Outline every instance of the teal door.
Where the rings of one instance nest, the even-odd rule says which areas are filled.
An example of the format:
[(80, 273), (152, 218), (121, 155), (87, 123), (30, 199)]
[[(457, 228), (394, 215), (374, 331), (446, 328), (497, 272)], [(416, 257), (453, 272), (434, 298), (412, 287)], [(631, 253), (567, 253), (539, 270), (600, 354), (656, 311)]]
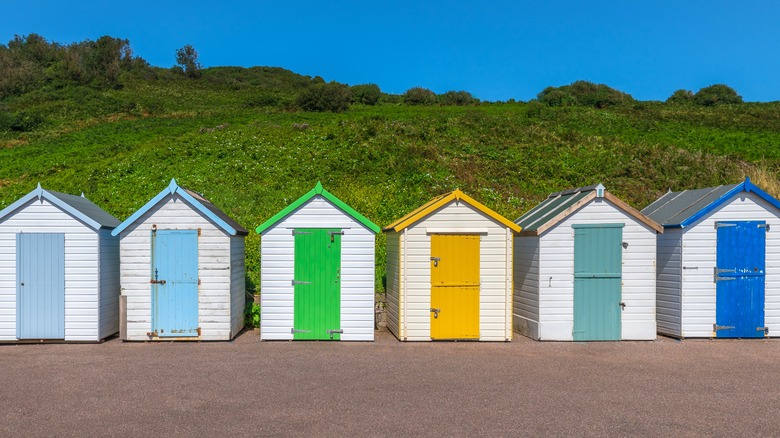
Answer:
[(65, 302), (64, 259), (65, 255), (64, 234), (58, 233), (17, 233), (17, 339), (64, 339), (64, 306)]
[(292, 282), (294, 287), (294, 325), (292, 331), (294, 340), (339, 340), (341, 331), (340, 322), (340, 304), (341, 229), (294, 229), (294, 278)]
[(573, 337), (575, 341), (614, 340), (621, 340), (621, 323), (622, 241), (622, 224), (598, 224), (594, 225), (574, 225), (574, 320)]
[(159, 337), (181, 337), (198, 336), (198, 239), (197, 230), (160, 230), (152, 232), (152, 262), (150, 279), (152, 298), (152, 330)]

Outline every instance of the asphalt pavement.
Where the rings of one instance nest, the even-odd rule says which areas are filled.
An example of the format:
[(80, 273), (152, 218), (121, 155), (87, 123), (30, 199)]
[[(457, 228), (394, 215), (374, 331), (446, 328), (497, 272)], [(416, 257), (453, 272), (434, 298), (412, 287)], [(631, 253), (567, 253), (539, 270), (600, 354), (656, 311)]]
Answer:
[(383, 330), (373, 343), (323, 342), (261, 342), (255, 333), (246, 331), (230, 343), (124, 343), (116, 338), (100, 344), (0, 345), (0, 436), (422, 436), (780, 436), (780, 340), (673, 340), (665, 337), (653, 342), (567, 343), (540, 343), (518, 336), (510, 343), (449, 342), (445, 343), (402, 343)]

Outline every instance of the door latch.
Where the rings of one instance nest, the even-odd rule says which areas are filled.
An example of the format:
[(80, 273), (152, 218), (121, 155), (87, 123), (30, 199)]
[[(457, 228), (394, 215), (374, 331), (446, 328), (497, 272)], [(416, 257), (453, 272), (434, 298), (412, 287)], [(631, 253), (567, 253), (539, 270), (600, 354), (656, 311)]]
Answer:
[(438, 317), (438, 315), (441, 310), (440, 308), (430, 308), (430, 310), (433, 314), (434, 312), (434, 319), (437, 319)]
[(342, 328), (337, 330), (327, 330), (328, 335), (329, 335), (331, 340), (333, 339), (333, 335), (337, 333), (340, 334), (344, 333), (343, 332)]
[(344, 231), (331, 231), (327, 233), (331, 236), (330, 237), (331, 243), (334, 243), (334, 236), (337, 235), (344, 235)]
[(431, 257), (430, 260), (434, 262), (434, 267), (436, 267), (438, 266), (438, 262), (442, 259), (439, 257)]
[(621, 310), (625, 310), (626, 305), (625, 302), (620, 302), (619, 304), (621, 308)]

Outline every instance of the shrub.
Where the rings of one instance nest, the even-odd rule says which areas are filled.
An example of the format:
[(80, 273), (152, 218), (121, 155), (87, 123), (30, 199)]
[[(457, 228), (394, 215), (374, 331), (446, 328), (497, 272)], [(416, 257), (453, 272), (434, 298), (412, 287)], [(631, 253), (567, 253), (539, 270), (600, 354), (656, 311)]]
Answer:
[(353, 102), (368, 105), (376, 105), (379, 101), (382, 95), (382, 93), (378, 85), (374, 84), (364, 84), (362, 85), (356, 85), (351, 87)]
[(414, 87), (407, 90), (403, 95), (403, 99), (404, 103), (411, 105), (432, 105), (436, 103), (437, 98), (436, 94), (432, 91), (428, 89), (421, 87)]
[(465, 91), (456, 91), (450, 90), (440, 96), (440, 102), (445, 105), (456, 105), (458, 106), (474, 104), (479, 102), (479, 99), (474, 98), (469, 92)]
[(693, 102), (694, 95), (691, 90), (679, 89), (674, 92), (666, 101), (667, 104), (688, 104)]
[(323, 112), (327, 111), (334, 112), (342, 112), (348, 110), (351, 100), (351, 96), (349, 87), (335, 82), (313, 85), (299, 94), (296, 100), (298, 107), (306, 111), (317, 112)]
[(716, 84), (701, 89), (693, 96), (693, 100), (697, 105), (712, 106), (722, 104), (738, 104), (743, 103), (743, 99), (734, 89), (723, 84)]
[(557, 87), (546, 87), (537, 97), (539, 101), (549, 106), (587, 106), (597, 108), (605, 108), (633, 102), (633, 98), (628, 94), (612, 88), (603, 84), (597, 84), (587, 81), (580, 80), (568, 85)]

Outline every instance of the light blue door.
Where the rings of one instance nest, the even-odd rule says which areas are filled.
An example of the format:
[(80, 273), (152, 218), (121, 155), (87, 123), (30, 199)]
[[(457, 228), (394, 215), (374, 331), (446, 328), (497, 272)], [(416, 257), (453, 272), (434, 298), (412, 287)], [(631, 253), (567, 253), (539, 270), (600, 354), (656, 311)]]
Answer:
[(599, 224), (595, 225), (574, 225), (574, 318), (573, 339), (577, 341), (592, 340), (621, 340), (621, 315), (622, 305), (621, 301), (622, 277), (622, 232), (623, 224)]
[(64, 234), (56, 233), (25, 233), (17, 235), (17, 339), (65, 339), (64, 313), (65, 296), (64, 267)]
[(715, 274), (716, 288), (716, 320), (715, 329), (716, 337), (737, 338), (765, 337), (764, 311), (765, 305), (765, 267), (767, 226), (764, 221), (722, 221), (716, 223), (717, 233), (717, 265)]
[(152, 232), (152, 263), (151, 270), (152, 314), (152, 330), (160, 337), (175, 337), (198, 336), (198, 237), (197, 230), (160, 230)]

